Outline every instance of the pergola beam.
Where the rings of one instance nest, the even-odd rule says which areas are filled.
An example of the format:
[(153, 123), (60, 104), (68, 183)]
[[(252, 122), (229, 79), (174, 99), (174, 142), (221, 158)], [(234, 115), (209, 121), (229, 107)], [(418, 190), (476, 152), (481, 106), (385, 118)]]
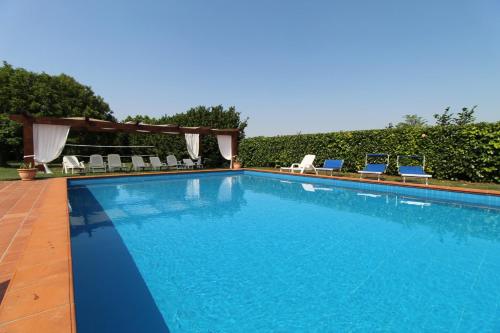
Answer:
[[(177, 135), (189, 133), (204, 135), (231, 135), (232, 139), (232, 148), (233, 156), (237, 154), (239, 129), (215, 129), (208, 127), (184, 127), (171, 124), (163, 125), (159, 125), (136, 123), (120, 123), (109, 121), (87, 118), (66, 118), (44, 117), (35, 117), (25, 114), (9, 115), (10, 120), (23, 124), (24, 156), (33, 155), (34, 151), (33, 144), (33, 124), (38, 124), (61, 125), (69, 126), (74, 130), (83, 130), (91, 132), (112, 133), (116, 133), (157, 134)], [(25, 163), (34, 163), (33, 157), (24, 157)]]

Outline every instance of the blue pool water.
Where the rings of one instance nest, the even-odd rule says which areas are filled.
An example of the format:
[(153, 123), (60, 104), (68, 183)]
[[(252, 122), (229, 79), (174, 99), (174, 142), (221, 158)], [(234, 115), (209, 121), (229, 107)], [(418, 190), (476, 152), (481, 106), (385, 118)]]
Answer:
[(375, 332), (500, 332), (500, 207), (496, 198), (461, 196), (444, 192), (387, 187), (365, 188), (345, 182), (247, 172), (117, 178), (70, 181), (71, 233), (76, 311), (78, 332)]

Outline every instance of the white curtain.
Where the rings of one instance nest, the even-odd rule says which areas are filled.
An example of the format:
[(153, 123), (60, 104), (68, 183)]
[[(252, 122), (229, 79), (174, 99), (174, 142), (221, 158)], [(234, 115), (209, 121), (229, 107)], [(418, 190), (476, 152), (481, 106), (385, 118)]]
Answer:
[(232, 166), (232, 139), (231, 135), (217, 135), (218, 146), (222, 156), (227, 160), (231, 160), (231, 168)]
[(33, 131), (34, 155), (35, 162), (43, 164), (45, 169), (46, 173), (52, 173), (47, 164), (59, 157), (65, 145), (70, 128), (70, 126), (41, 124), (33, 124)]
[(189, 154), (192, 159), (197, 159), (199, 155), (199, 134), (185, 133), (186, 145), (187, 143), (187, 149)]

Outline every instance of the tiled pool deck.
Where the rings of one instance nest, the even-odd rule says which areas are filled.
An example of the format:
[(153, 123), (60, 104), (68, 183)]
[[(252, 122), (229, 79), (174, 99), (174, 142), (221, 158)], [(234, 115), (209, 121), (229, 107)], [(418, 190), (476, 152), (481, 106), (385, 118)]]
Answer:
[[(15, 332), (37, 332), (41, 333), (76, 332), (74, 311), (68, 212), (67, 205), (67, 183), (65, 178), (57, 178), (28, 182), (15, 181), (0, 183), (0, 333)], [(371, 180), (363, 180), (363, 183), (395, 185), (460, 192), (500, 196), (499, 191), (487, 191), (409, 184), (405, 185), (397, 182), (379, 182)], [(320, 178), (360, 181), (356, 178), (321, 176), (314, 176)], [(211, 172), (228, 170), (205, 170)], [(128, 174), (127, 177), (142, 174)], [(271, 172), (262, 170), (254, 170), (261, 172)]]
[(0, 308), (0, 332), (75, 332), (73, 308), (72, 282), (68, 214), (66, 202), (67, 198), (66, 179), (60, 178), (30, 182), (16, 181), (1, 185), (0, 192), (0, 283), (4, 293)]

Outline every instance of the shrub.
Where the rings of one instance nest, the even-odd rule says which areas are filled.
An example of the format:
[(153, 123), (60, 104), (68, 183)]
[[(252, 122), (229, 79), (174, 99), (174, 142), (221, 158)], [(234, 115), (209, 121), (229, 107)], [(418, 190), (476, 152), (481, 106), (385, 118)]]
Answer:
[(500, 122), (459, 126), (409, 127), (372, 130), (349, 131), (315, 134), (304, 134), (270, 137), (256, 137), (243, 139), (240, 143), (239, 156), (245, 167), (258, 167), (273, 166), (276, 162), (288, 165), (294, 162), (299, 162), (305, 154), (315, 154), (318, 166), (327, 158), (345, 159), (343, 171), (355, 172), (363, 167), (366, 153), (387, 153), (391, 155), (390, 165), (388, 170), (388, 174), (397, 174), (396, 163), (396, 156), (414, 154), (426, 156), (426, 170), (438, 179), (465, 180), (484, 182), (500, 182)]

